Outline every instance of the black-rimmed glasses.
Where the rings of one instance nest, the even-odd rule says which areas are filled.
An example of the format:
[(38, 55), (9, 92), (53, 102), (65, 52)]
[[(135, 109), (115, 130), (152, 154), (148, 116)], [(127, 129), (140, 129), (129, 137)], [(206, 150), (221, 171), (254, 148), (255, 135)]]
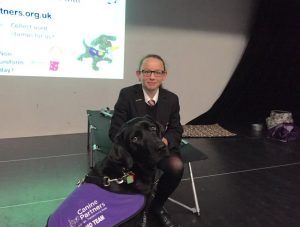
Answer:
[(140, 70), (142, 71), (138, 71), (143, 74), (144, 77), (149, 77), (153, 74), (155, 77), (159, 77), (163, 76), (166, 72), (167, 71), (159, 70), (154, 70), (156, 71), (148, 70)]

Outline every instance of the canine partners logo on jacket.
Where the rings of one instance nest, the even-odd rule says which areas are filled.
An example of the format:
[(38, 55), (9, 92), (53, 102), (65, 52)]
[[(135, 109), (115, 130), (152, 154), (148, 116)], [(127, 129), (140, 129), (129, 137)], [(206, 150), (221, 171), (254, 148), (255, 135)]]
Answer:
[(140, 194), (120, 194), (107, 191), (93, 184), (85, 183), (74, 190), (55, 211), (49, 218), (47, 227), (95, 227), (93, 226), (109, 227), (116, 226), (134, 216), (144, 207), (145, 201), (145, 197)]

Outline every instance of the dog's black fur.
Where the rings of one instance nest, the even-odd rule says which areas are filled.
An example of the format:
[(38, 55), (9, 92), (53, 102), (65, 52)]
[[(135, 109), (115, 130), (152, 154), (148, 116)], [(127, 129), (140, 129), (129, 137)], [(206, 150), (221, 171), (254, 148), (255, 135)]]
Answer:
[[(109, 186), (105, 187), (102, 183), (96, 184), (110, 191), (124, 193), (140, 193), (145, 195), (148, 200), (152, 191), (154, 180), (156, 164), (164, 157), (168, 155), (169, 153), (166, 146), (162, 141), (162, 134), (164, 130), (160, 124), (148, 116), (135, 118), (125, 123), (116, 137), (111, 150), (106, 159), (96, 164), (88, 176), (93, 177), (99, 177), (100, 179), (106, 176), (112, 179), (119, 178), (123, 175), (124, 171), (132, 171), (135, 175), (135, 181), (130, 184), (123, 183), (119, 184), (112, 182)], [(121, 225), (123, 226), (135, 226), (141, 215), (137, 215), (136, 217)]]

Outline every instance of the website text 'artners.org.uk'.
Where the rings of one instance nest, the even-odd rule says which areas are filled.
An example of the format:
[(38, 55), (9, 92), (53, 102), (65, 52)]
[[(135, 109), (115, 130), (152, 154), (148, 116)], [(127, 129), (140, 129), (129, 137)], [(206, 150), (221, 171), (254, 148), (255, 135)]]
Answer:
[(34, 19), (52, 19), (52, 17), (51, 13), (47, 12), (34, 12), (26, 11), (11, 9), (5, 9), (1, 7), (0, 10), (0, 15), (14, 16), (25, 17), (30, 17)]

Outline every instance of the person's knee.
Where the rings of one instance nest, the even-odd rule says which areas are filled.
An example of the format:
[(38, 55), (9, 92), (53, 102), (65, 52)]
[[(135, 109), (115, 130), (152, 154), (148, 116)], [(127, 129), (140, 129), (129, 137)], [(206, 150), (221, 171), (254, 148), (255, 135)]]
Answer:
[(184, 168), (184, 165), (181, 159), (177, 157), (170, 157), (169, 164), (170, 169), (173, 174), (176, 175), (181, 176), (183, 172)]

